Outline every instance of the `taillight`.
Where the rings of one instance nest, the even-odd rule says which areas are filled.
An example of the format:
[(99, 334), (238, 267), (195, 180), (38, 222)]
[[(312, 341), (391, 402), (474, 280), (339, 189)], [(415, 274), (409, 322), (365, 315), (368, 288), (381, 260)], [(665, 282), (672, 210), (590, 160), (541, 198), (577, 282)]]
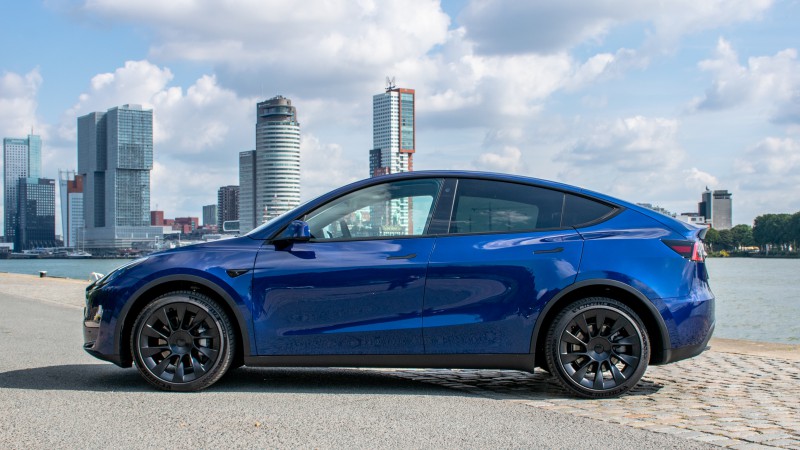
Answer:
[(706, 255), (705, 249), (702, 241), (684, 240), (663, 240), (663, 242), (674, 251), (683, 257), (692, 261), (699, 262), (704, 262)]

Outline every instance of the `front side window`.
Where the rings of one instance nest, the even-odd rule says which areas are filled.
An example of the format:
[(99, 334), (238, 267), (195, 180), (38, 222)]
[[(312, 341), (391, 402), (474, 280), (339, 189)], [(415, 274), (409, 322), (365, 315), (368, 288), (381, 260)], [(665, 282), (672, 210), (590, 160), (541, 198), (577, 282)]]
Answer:
[(485, 180), (461, 179), (458, 183), (449, 232), (453, 234), (466, 233), (510, 232), (527, 231), (561, 227), (561, 217), (564, 198), (564, 194), (558, 191), (520, 184)]
[(425, 179), (400, 181), (371, 186), (343, 196), (316, 209), (305, 216), (314, 240), (347, 239), (357, 239), (387, 237), (418, 236), (426, 233), (435, 203), (442, 183), (441, 179)]

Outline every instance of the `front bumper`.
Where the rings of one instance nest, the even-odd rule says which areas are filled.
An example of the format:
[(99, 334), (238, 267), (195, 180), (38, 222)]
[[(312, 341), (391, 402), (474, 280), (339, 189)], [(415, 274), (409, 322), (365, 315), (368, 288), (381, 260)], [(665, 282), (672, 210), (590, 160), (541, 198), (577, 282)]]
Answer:
[(104, 307), (109, 304), (105, 301), (110, 294), (103, 289), (90, 284), (86, 292), (86, 302), (83, 317), (83, 349), (92, 356), (105, 361), (111, 362), (121, 367), (130, 367), (130, 362), (122, 359), (114, 345), (114, 333), (115, 321), (111, 320), (110, 315)]

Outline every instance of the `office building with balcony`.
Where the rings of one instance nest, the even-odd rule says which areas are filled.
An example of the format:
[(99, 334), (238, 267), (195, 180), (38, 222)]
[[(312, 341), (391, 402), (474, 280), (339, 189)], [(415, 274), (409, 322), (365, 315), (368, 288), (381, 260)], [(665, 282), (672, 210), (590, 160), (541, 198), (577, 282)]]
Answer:
[(300, 199), (300, 125), (298, 121), (296, 109), (288, 98), (277, 96), (257, 104), (256, 143), (255, 150), (241, 152), (239, 160), (239, 214), (240, 232), (245, 233), (265, 222), (299, 205)]

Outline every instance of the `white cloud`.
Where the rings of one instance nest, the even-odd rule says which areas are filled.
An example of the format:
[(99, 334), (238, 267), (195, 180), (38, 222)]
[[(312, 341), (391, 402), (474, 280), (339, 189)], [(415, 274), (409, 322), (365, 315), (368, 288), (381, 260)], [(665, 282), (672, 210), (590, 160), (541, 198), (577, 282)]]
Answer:
[(107, 20), (126, 21), (148, 25), (155, 31), (156, 39), (150, 50), (151, 58), (159, 60), (188, 60), (213, 64), (220, 78), (244, 91), (254, 93), (263, 87), (281, 86), (285, 93), (304, 86), (307, 91), (314, 86), (330, 95), (359, 93), (365, 81), (373, 78), (375, 73), (390, 75), (389, 70), (407, 60), (414, 60), (445, 41), (450, 21), (436, 0), (394, 1), (313, 0), (297, 3), (275, 0), (243, 0), (232, 2), (187, 1), (174, 3), (151, 0), (135, 2), (121, 2), (110, 0), (88, 0), (84, 11)]
[(341, 146), (336, 144), (325, 144), (317, 137), (312, 134), (304, 133), (301, 137), (301, 183), (302, 189), (301, 196), (305, 199), (310, 199), (327, 192), (332, 189), (367, 177), (368, 173), (368, 167), (364, 158), (358, 161), (346, 157)]
[(753, 216), (766, 213), (792, 213), (800, 211), (800, 192), (797, 188), (800, 183), (800, 139), (789, 137), (768, 137), (750, 147), (734, 161), (734, 178), (739, 194), (736, 201), (737, 208), (747, 211)]
[(563, 139), (572, 142), (555, 157), (562, 165), (558, 175), (560, 181), (611, 194), (630, 201), (652, 203), (678, 211), (686, 209), (687, 200), (695, 197), (706, 184), (714, 180), (714, 176), (695, 168), (685, 169), (686, 152), (677, 139), (680, 123), (675, 119), (652, 117), (634, 116), (610, 121), (600, 121), (587, 123), (577, 122), (565, 133)]
[(522, 153), (519, 148), (511, 146), (506, 146), (499, 152), (488, 152), (481, 154), (473, 164), (477, 170), (512, 173), (526, 173), (527, 167), (522, 158)]
[(742, 177), (741, 185), (749, 189), (759, 190), (763, 189), (781, 191), (785, 189), (793, 192), (797, 191), (796, 187), (800, 184), (800, 139), (768, 137), (747, 150), (742, 157), (735, 159), (736, 174)]
[(37, 95), (43, 81), (38, 69), (34, 69), (23, 75), (12, 72), (5, 72), (0, 78), (0, 131), (3, 137), (23, 137), (28, 135), (33, 127), (36, 134), (42, 134), (41, 123), (37, 116)]
[(773, 56), (761, 56), (748, 58), (746, 65), (740, 64), (738, 55), (729, 42), (720, 38), (717, 45), (715, 58), (702, 61), (698, 64), (701, 70), (711, 73), (713, 80), (705, 95), (692, 101), (691, 108), (695, 110), (719, 110), (737, 107), (755, 108), (756, 112), (764, 114), (776, 121), (800, 123), (800, 67), (800, 62), (797, 58), (797, 50), (792, 48), (779, 51)]
[(468, 30), (467, 37), (476, 43), (476, 48), (480, 53), (493, 54), (555, 53), (570, 49), (581, 43), (601, 42), (615, 27), (640, 23), (650, 27), (647, 42), (643, 43), (648, 52), (668, 50), (686, 35), (742, 21), (757, 19), (772, 4), (772, 0), (707, 0), (703, 1), (675, 0), (667, 2), (655, 0), (603, 0), (584, 2), (571, 0), (555, 2), (522, 2), (514, 0), (473, 0), (457, 19)]
[(670, 169), (676, 167), (684, 159), (684, 151), (676, 140), (679, 121), (672, 119), (635, 116), (608, 122), (598, 123), (591, 127), (588, 133), (577, 141), (571, 149), (561, 155), (561, 159), (577, 166), (586, 166), (594, 168), (601, 166), (611, 166), (615, 170), (625, 172), (634, 172)]

